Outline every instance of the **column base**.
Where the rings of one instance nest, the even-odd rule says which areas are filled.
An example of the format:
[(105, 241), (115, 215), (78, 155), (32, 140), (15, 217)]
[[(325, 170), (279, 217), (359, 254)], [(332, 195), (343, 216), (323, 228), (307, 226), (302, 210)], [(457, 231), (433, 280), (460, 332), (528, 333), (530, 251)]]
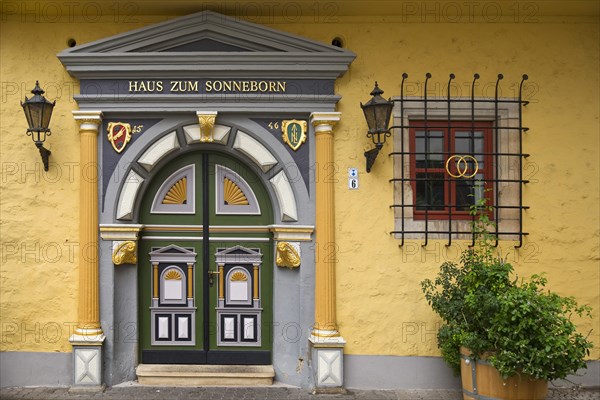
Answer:
[(346, 343), (336, 330), (337, 336), (318, 336), (314, 333), (322, 334), (322, 331), (318, 332), (313, 331), (309, 339), (311, 347), (311, 354), (313, 362), (315, 387), (313, 391), (316, 393), (327, 393), (334, 394), (345, 393), (343, 377), (343, 349)]
[(101, 334), (94, 336), (85, 336), (74, 334), (69, 339), (73, 347), (73, 385), (70, 390), (74, 391), (93, 392), (100, 392), (104, 390), (104, 385), (102, 381), (102, 345), (105, 339), (105, 335)]
[(332, 343), (345, 344), (345, 341), (337, 330), (328, 330), (313, 328), (310, 335), (309, 340), (313, 343), (323, 344), (328, 343)]
[(103, 335), (103, 332), (101, 328), (83, 328), (77, 327), (74, 331), (74, 335), (77, 336), (95, 337)]

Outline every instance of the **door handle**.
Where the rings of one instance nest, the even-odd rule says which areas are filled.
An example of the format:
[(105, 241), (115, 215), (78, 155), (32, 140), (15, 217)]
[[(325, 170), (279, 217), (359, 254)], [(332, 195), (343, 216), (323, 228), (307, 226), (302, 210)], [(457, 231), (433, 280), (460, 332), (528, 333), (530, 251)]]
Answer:
[(209, 286), (213, 287), (214, 281), (213, 276), (215, 275), (219, 275), (220, 273), (220, 271), (208, 271), (208, 280)]

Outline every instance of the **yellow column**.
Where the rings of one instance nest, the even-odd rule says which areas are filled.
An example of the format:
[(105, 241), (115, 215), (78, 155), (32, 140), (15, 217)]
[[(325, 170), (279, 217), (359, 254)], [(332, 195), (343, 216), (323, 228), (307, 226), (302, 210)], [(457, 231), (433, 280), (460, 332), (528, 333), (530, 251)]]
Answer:
[(219, 274), (219, 299), (221, 299), (221, 300), (225, 298), (224, 293), (224, 279), (225, 281), (224, 272), (224, 265), (220, 265), (218, 266)]
[(79, 292), (78, 323), (75, 331), (75, 335), (88, 336), (102, 336), (102, 330), (100, 325), (99, 304), (98, 235), (98, 179), (99, 169), (97, 156), (98, 148), (98, 133), (102, 120), (102, 113), (98, 111), (73, 111), (74, 119), (79, 123), (80, 145), (80, 232), (79, 255)]
[(259, 300), (259, 265), (253, 265), (253, 300)]
[(316, 144), (316, 182), (315, 186), (316, 206), (315, 240), (317, 249), (316, 256), (315, 309), (315, 323), (311, 336), (318, 338), (328, 338), (332, 339), (340, 336), (336, 320), (336, 294), (335, 267), (336, 253), (334, 211), (334, 197), (333, 174), (334, 170), (333, 145), (333, 128), (340, 118), (340, 113), (334, 112), (326, 113), (312, 113), (311, 122), (314, 127)]
[(159, 263), (155, 262), (151, 265), (153, 266), (153, 276), (152, 280), (153, 284), (153, 299), (158, 299), (159, 291), (159, 279), (158, 268), (158, 264)]
[(188, 293), (187, 298), (189, 299), (193, 299), (193, 263), (188, 263)]

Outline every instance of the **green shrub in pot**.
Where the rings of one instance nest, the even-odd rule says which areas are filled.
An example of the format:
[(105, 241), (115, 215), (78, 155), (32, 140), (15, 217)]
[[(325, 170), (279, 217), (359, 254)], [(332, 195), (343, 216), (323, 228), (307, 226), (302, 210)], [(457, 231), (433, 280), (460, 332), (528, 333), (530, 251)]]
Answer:
[(506, 378), (522, 373), (529, 375), (536, 379), (551, 380), (565, 377), (581, 368), (586, 368), (585, 357), (589, 354), (593, 344), (577, 330), (571, 319), (574, 315), (591, 317), (589, 306), (579, 306), (573, 297), (562, 297), (545, 289), (547, 281), (543, 275), (534, 275), (528, 280), (521, 280), (514, 276), (513, 267), (497, 254), (493, 238), (487, 229), (492, 225), (489, 219), (489, 209), (482, 201), (476, 206), (472, 207), (471, 214), (478, 216), (472, 230), (476, 237), (476, 246), (462, 252), (459, 263), (444, 262), (434, 280), (426, 279), (420, 283), (426, 300), (443, 321), (437, 336), (438, 344), (444, 359), (457, 375), (460, 371), (460, 346), (468, 348), (475, 359), (487, 352), (491, 364)]

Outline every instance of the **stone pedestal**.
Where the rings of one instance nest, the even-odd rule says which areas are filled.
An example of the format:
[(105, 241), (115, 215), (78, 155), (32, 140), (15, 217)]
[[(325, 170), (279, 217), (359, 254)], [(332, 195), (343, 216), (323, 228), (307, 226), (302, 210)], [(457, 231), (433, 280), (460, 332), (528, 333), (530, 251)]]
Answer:
[(311, 344), (311, 354), (314, 373), (315, 385), (315, 393), (345, 393), (343, 374), (344, 367), (343, 358), (343, 349), (346, 342), (341, 336), (329, 338), (311, 336), (309, 340)]
[(96, 392), (105, 390), (102, 377), (102, 345), (105, 339), (103, 334), (95, 336), (73, 334), (69, 340), (73, 348), (73, 385), (69, 392)]

